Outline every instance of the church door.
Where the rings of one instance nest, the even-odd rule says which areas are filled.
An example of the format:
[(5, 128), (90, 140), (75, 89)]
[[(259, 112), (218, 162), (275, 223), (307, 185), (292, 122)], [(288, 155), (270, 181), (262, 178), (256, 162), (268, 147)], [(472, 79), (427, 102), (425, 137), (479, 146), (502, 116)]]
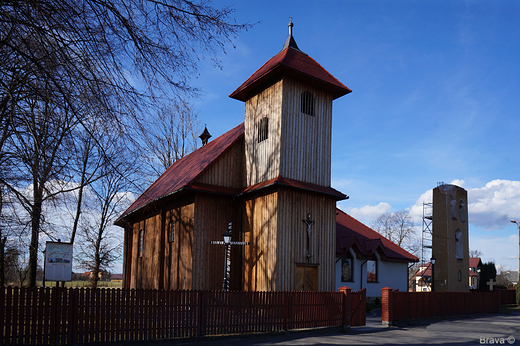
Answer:
[(295, 288), (296, 291), (318, 291), (318, 265), (296, 265), (296, 269)]

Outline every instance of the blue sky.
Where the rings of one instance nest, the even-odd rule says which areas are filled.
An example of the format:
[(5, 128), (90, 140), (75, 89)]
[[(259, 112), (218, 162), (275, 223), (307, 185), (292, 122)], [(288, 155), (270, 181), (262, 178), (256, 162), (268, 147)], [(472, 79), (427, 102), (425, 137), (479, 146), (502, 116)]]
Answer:
[(221, 55), (223, 69), (217, 69), (208, 61), (202, 61), (198, 76), (192, 83), (203, 90), (201, 97), (194, 101), (202, 125), (206, 124), (214, 139), (243, 121), (244, 104), (227, 96), (265, 62), (280, 51), (287, 36), (289, 17), (293, 17), (293, 34), (300, 49), (316, 60), (353, 92), (333, 102), (332, 186), (351, 197), (338, 206), (368, 225), (383, 212), (410, 209), (420, 229), (423, 202), (431, 201), (431, 190), (438, 182), (455, 183), (469, 191), (470, 248), (482, 251), (484, 261), (494, 260), (496, 264), (516, 271), (518, 267), (518, 234), (516, 226), (508, 220), (514, 218), (520, 221), (520, 118), (519, 114), (520, 68), (520, 2), (508, 1), (241, 1), (213, 1), (216, 6), (233, 6), (237, 22), (259, 23), (233, 41), (236, 48), (228, 47), (226, 55)]

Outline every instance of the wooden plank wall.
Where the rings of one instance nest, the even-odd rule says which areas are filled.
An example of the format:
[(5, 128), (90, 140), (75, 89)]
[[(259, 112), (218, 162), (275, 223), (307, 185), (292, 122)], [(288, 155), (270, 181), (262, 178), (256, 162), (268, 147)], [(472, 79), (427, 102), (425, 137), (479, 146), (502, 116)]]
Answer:
[[(245, 102), (245, 149), (247, 176), (247, 185), (253, 185), (263, 181), (277, 177), (279, 174), (279, 158), (281, 127), (282, 89), (282, 81), (279, 81)], [(262, 117), (268, 117), (268, 138), (258, 144), (257, 137), (258, 133), (257, 124)]]
[[(226, 230), (230, 221), (233, 225), (233, 241), (240, 241), (240, 228), (238, 220), (238, 215), (239, 205), (234, 202), (231, 197), (205, 194), (201, 194), (196, 197), (195, 203), (194, 220), (193, 285), (193, 289), (221, 290), (222, 286), (224, 274), (225, 246), (221, 245), (211, 245), (209, 241), (219, 241), (223, 240), (222, 235)], [(231, 265), (233, 269), (231, 273), (232, 280), (230, 289), (239, 289), (241, 252), (239, 248), (232, 248)]]
[[(280, 161), (280, 174), (285, 177), (325, 186), (330, 186), (331, 168), (332, 107), (332, 96), (322, 90), (288, 77), (283, 79), (283, 97), (284, 101), (282, 111)], [(315, 115), (313, 116), (301, 112), (300, 94), (305, 91), (312, 93), (315, 97)]]
[[(334, 268), (335, 252), (335, 235), (336, 229), (335, 200), (319, 194), (309, 193), (300, 190), (280, 188), (277, 192), (256, 197), (245, 202), (244, 233), (244, 241), (249, 241), (252, 245), (244, 249), (244, 290), (249, 291), (290, 291), (296, 288), (296, 268), (298, 264), (318, 264), (318, 291), (335, 290), (335, 272)], [(307, 213), (311, 213), (311, 219), (315, 221), (310, 238), (310, 253), (313, 257), (309, 263), (307, 259), (307, 226), (302, 220), (306, 218)]]
[(245, 187), (245, 173), (244, 140), (243, 137), (239, 142), (234, 145), (220, 157), (203, 173), (201, 177), (197, 179), (197, 182), (202, 183), (237, 188)]
[[(336, 205), (335, 201), (323, 195), (292, 189), (279, 189), (277, 245), (278, 260), (277, 273), (278, 281), (277, 290), (294, 290), (296, 264), (318, 264), (318, 291), (330, 291), (335, 290), (335, 278), (334, 263), (335, 259)], [(309, 253), (313, 256), (309, 262), (307, 256), (307, 225), (303, 222), (309, 212), (312, 220), (316, 221), (311, 228)]]
[(251, 244), (244, 248), (244, 275), (243, 282), (245, 291), (268, 291), (281, 290), (276, 286), (277, 274), (277, 244), (276, 240), (277, 236), (277, 219), (278, 193), (273, 193), (256, 197), (245, 202), (245, 211), (243, 241), (247, 241)]
[[(165, 216), (165, 224), (162, 243), (164, 247), (164, 280), (163, 287), (166, 289), (192, 289), (193, 252), (194, 224), (194, 202), (184, 206), (173, 208), (166, 211)], [(169, 223), (172, 218), (175, 221), (173, 243), (168, 240)]]

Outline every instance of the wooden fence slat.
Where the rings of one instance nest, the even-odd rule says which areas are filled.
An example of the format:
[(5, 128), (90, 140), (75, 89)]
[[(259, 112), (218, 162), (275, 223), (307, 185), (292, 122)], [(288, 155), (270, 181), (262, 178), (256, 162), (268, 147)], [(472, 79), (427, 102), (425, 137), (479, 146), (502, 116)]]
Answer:
[[(342, 304), (343, 294), (339, 292), (266, 292), (182, 291), (74, 288), (48, 287), (31, 289), (19, 288), (6, 288), (1, 291), (0, 296), (4, 302), (4, 311), (10, 318), (0, 321), (3, 332), (1, 341), (2, 345), (18, 344), (61, 345), (133, 341), (234, 333), (267, 332), (309, 327), (342, 325)], [(365, 299), (359, 295), (352, 294), (350, 298)]]

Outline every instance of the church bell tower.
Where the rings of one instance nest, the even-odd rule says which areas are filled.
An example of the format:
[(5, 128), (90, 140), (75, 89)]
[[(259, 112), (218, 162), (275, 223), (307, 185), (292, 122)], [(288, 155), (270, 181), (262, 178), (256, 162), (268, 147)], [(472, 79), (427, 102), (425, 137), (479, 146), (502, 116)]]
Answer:
[(313, 59), (299, 49), (292, 34), (293, 23), (290, 21), (288, 37), (281, 51), (267, 62), (229, 96), (245, 102), (245, 143), (247, 175), (247, 185), (254, 185), (280, 176), (282, 177), (323, 186), (330, 186), (331, 160), (332, 100), (352, 91), (342, 84)]
[(292, 21), (289, 25), (289, 34), (281, 51), (265, 63), (229, 96), (245, 103), (244, 141), (246, 170), (246, 192), (241, 195), (244, 200), (243, 239), (251, 244), (244, 251), (244, 276), (243, 289), (248, 291), (311, 290), (335, 290), (334, 256), (335, 252), (336, 201), (347, 197), (331, 187), (331, 157), (332, 101), (352, 91), (336, 79), (312, 58), (299, 49), (292, 35)]

